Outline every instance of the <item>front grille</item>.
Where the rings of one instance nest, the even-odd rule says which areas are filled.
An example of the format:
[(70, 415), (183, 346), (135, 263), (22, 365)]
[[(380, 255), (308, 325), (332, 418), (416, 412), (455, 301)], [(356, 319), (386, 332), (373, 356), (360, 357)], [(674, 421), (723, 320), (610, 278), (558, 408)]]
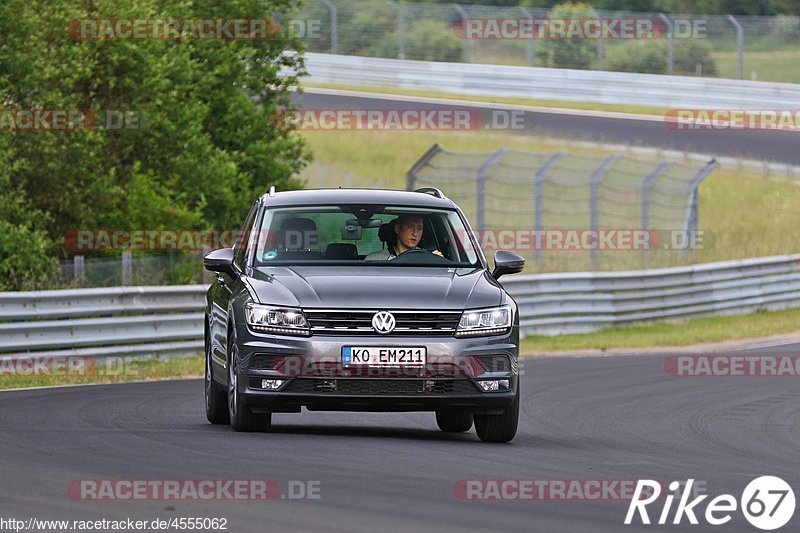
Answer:
[(461, 312), (443, 311), (389, 311), (395, 316), (396, 326), (393, 332), (388, 334), (378, 334), (372, 326), (372, 318), (378, 310), (368, 311), (356, 310), (352, 311), (342, 310), (305, 310), (306, 318), (311, 328), (312, 333), (328, 335), (360, 335), (403, 336), (452, 336), (455, 332), (461, 317)]
[(478, 392), (477, 388), (468, 380), (434, 380), (400, 379), (294, 379), (283, 392), (304, 393), (361, 394), (384, 394), (388, 395), (417, 394), (470, 394)]

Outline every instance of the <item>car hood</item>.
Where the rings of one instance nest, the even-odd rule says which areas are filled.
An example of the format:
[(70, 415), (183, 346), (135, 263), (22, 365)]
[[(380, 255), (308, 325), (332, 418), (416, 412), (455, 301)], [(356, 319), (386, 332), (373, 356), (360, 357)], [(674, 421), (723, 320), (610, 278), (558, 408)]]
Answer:
[(291, 267), (264, 267), (256, 269), (248, 281), (256, 300), (260, 303), (308, 308), (389, 309), (455, 309), (489, 307), (499, 305), (503, 294), (500, 285), (485, 270), (473, 268), (379, 267), (309, 267), (295, 266)]

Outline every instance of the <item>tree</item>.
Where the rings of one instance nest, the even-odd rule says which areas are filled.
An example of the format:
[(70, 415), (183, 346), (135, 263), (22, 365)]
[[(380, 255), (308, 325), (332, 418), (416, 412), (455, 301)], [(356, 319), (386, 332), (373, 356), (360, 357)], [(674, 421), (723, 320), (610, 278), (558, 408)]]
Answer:
[(106, 0), (6, 0), (0, 7), (0, 89), (6, 109), (91, 110), (104, 118), (103, 110), (128, 112), (141, 123), (125, 131), (91, 130), (5, 133), (15, 162), (7, 177), (10, 189), (23, 191), (31, 213), (42, 211), (50, 239), (59, 243), (69, 230), (80, 228), (236, 228), (253, 199), (274, 184), (282, 190), (301, 186), (292, 176), (308, 161), (307, 149), (295, 133), (276, 126), (272, 119), (280, 109), (291, 107), (289, 87), (295, 84), (303, 68), (300, 41), (282, 31), (268, 40), (77, 40), (66, 31), (72, 19), (252, 18), (263, 18), (294, 9), (294, 2), (287, 0), (145, 0), (128, 3)]

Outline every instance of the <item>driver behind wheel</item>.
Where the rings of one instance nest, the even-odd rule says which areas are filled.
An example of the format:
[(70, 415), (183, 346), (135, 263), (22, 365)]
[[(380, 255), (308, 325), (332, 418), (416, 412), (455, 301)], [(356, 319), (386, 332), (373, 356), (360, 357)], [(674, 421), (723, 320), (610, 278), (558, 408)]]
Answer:
[[(395, 245), (389, 244), (386, 249), (370, 254), (364, 259), (368, 261), (379, 260), (391, 260), (403, 253), (409, 250), (418, 249), (418, 245), (422, 239), (423, 229), (423, 219), (420, 215), (410, 214), (401, 214), (394, 222), (394, 231), (397, 237)], [(442, 256), (441, 252), (437, 250), (432, 252), (437, 255)]]

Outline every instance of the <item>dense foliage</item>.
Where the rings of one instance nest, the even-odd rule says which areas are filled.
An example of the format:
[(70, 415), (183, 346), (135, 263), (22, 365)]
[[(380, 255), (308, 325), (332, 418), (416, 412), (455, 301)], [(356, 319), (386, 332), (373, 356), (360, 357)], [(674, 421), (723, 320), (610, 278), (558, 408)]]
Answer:
[[(290, 106), (288, 87), (296, 84), (296, 72), (302, 71), (302, 56), (283, 52), (299, 49), (299, 42), (282, 31), (265, 40), (193, 40), (185, 38), (134, 40), (79, 40), (68, 34), (68, 24), (74, 19), (265, 18), (294, 9), (293, 0), (140, 0), (131, 3), (112, 0), (4, 0), (0, 5), (0, 92), (4, 110), (89, 110), (104, 118), (104, 110), (122, 111), (140, 122), (118, 131), (94, 128), (65, 131), (0, 131), (0, 290), (36, 286), (56, 259), (67, 255), (62, 242), (68, 231), (80, 228), (229, 228), (238, 226), (254, 197), (274, 185), (282, 189), (300, 186), (292, 177), (307, 161), (306, 148), (296, 135), (273, 124), (277, 109)], [(279, 75), (282, 69), (291, 70), (291, 75)]]

